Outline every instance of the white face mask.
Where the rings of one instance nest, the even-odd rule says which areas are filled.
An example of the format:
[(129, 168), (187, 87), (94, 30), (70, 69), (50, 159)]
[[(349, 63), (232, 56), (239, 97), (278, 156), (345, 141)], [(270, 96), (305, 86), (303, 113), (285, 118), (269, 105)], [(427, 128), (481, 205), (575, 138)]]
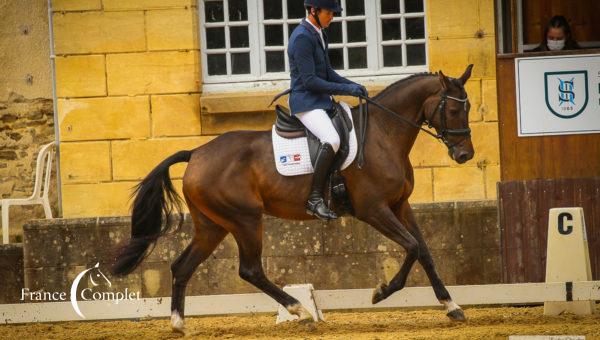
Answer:
[(552, 51), (561, 50), (564, 48), (565, 44), (565, 40), (549, 40), (548, 38), (547, 43), (548, 49)]

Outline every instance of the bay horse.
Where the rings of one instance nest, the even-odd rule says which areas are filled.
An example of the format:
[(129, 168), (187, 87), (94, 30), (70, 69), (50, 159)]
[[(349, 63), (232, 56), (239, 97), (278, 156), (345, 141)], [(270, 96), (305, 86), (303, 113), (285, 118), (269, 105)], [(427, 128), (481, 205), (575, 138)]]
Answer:
[[(276, 172), (270, 131), (236, 131), (223, 134), (206, 144), (190, 151), (180, 151), (165, 159), (137, 185), (132, 210), (131, 238), (119, 247), (112, 268), (113, 275), (125, 275), (131, 273), (142, 261), (158, 238), (166, 233), (177, 219), (171, 218), (175, 211), (181, 211), (181, 200), (174, 189), (169, 176), (169, 167), (175, 163), (188, 162), (183, 179), (183, 194), (194, 224), (195, 232), (192, 241), (172, 265), (172, 284), (171, 325), (174, 331), (183, 332), (184, 304), (186, 286), (199, 264), (206, 260), (227, 234), (232, 233), (239, 248), (239, 276), (270, 296), (303, 322), (310, 322), (312, 317), (298, 301), (266, 278), (261, 261), (263, 229), (262, 215), (266, 214), (285, 219), (304, 220), (315, 219), (305, 212), (305, 201), (309, 194), (311, 175), (285, 177)], [(417, 127), (425, 123), (436, 130), (438, 138), (444, 142), (452, 159), (458, 163), (464, 163), (473, 157), (474, 152), (470, 134), (468, 114), (470, 107), (464, 85), (470, 77), (473, 64), (469, 65), (460, 78), (448, 78), (441, 72), (412, 75), (389, 86), (371, 100), (379, 106), (372, 105), (369, 111), (364, 149), (364, 164), (360, 170), (355, 162), (343, 171), (355, 218), (367, 223), (405, 249), (406, 257), (399, 271), (389, 283), (381, 283), (374, 290), (372, 304), (378, 303), (404, 287), (409, 273), (415, 261), (419, 261), (426, 273), (438, 300), (446, 307), (448, 318), (457, 321), (465, 321), (464, 312), (452, 299), (435, 269), (431, 255), (416, 222), (408, 200), (414, 187), (413, 169), (409, 159), (409, 153), (420, 131)], [(352, 110), (354, 123), (358, 121), (358, 108)]]

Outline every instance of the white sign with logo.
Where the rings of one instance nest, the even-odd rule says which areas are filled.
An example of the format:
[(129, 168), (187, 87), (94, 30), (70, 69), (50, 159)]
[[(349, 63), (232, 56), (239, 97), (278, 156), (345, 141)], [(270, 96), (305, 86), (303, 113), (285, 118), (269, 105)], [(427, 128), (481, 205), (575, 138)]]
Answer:
[(518, 135), (523, 136), (600, 133), (600, 55), (575, 55), (571, 56), (558, 56), (519, 58), (515, 59)]

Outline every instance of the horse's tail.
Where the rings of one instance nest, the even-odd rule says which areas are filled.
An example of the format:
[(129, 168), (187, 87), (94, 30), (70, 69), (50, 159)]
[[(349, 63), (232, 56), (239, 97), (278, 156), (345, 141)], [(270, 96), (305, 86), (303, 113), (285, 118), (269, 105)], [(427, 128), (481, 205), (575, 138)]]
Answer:
[(182, 162), (189, 162), (192, 151), (179, 151), (163, 161), (155, 168), (136, 186), (132, 196), (135, 196), (132, 209), (131, 232), (131, 238), (117, 248), (111, 271), (114, 275), (122, 276), (131, 273), (149, 253), (148, 249), (163, 235), (169, 230), (173, 223), (171, 217), (174, 213), (179, 214), (178, 229), (183, 222), (183, 216), (181, 212), (182, 202), (174, 188), (169, 175), (169, 167), (174, 164)]

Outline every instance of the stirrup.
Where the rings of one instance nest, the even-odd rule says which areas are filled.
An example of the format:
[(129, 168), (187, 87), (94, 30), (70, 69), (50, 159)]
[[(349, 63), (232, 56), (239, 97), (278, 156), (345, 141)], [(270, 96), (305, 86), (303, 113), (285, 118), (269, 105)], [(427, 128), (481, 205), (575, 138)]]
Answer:
[(318, 200), (311, 202), (310, 198), (307, 202), (306, 207), (306, 213), (310, 215), (314, 216), (322, 220), (326, 220), (327, 221), (338, 218), (337, 214), (330, 209), (325, 202), (323, 198), (319, 198)]

